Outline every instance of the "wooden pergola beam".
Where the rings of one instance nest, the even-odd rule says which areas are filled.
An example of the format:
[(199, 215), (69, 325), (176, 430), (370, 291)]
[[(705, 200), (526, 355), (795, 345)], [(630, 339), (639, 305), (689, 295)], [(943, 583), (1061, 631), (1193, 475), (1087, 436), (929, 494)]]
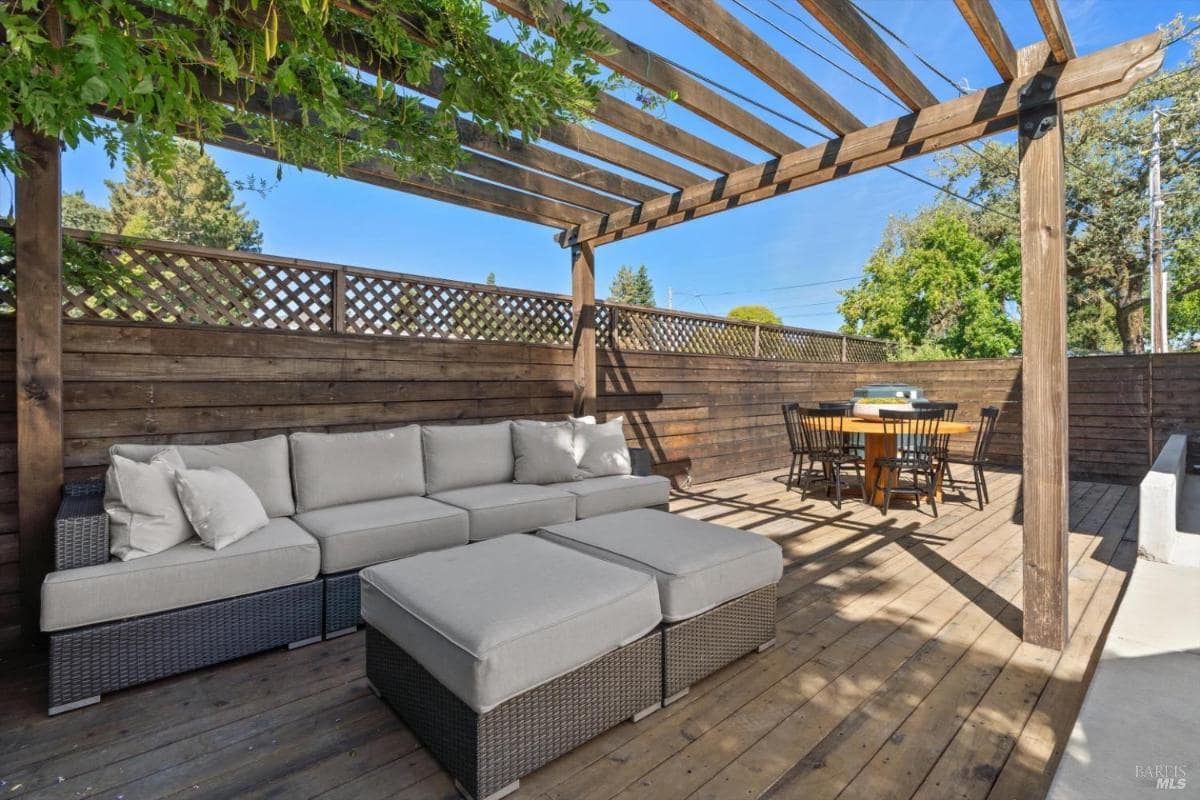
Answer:
[(607, 93), (602, 93), (593, 112), (596, 120), (719, 173), (725, 174), (750, 165), (751, 161), (714, 145), (701, 138), (646, 112)]
[(1022, 358), (1023, 592), (1023, 640), (1039, 646), (1061, 649), (1068, 639), (1068, 465), (1067, 284), (1063, 117), (1061, 104), (1047, 87), (1056, 77), (1044, 68), (1047, 45), (1041, 43), (1021, 51), (1019, 72), (1032, 88), (1018, 114), (1019, 180), (1022, 279), (1021, 325), (1022, 329)]
[(835, 133), (842, 134), (864, 127), (864, 123), (758, 35), (713, 0), (653, 0), (657, 6), (756, 76)]
[[(615, 52), (609, 53), (595, 52), (591, 54), (598, 62), (631, 79), (664, 95), (675, 93), (678, 104), (766, 151), (778, 155), (798, 149), (800, 143), (728, 100), (676, 67), (658, 54), (633, 42), (601, 24), (598, 29), (606, 36)], [(543, 21), (539, 14), (535, 14), (529, 0), (488, 0), (495, 6), (533, 27)], [(551, 16), (565, 16), (562, 0), (546, 0), (546, 11)]]
[[(565, 232), (558, 239), (565, 247), (585, 240), (597, 245), (625, 238), (838, 178), (1011, 129), (1016, 125), (1022, 87), (1015, 80), (962, 96), (910, 115), (872, 126), (717, 179), (704, 182)], [(1068, 111), (1123, 95), (1139, 81), (1159, 68), (1162, 62), (1161, 35), (1153, 33), (1053, 67), (1056, 96)]]
[(845, 0), (798, 0), (802, 6), (828, 30), (865, 66), (905, 104), (914, 111), (937, 104), (938, 99), (879, 36), (858, 11)]
[(960, 13), (972, 31), (999, 74), (1005, 80), (1013, 80), (1017, 73), (1017, 53), (1003, 26), (997, 16), (990, 0), (954, 0)]
[(1030, 0), (1033, 9), (1049, 45), (1054, 61), (1061, 63), (1076, 57), (1076, 51), (1057, 0)]

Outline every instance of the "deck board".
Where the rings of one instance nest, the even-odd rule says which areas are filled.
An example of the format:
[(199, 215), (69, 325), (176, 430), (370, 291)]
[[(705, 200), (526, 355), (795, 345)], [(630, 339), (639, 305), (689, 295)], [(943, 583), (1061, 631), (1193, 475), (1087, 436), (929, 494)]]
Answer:
[[(780, 588), (778, 646), (745, 658), (698, 683), (684, 699), (638, 723), (624, 723), (527, 777), (514, 798), (573, 800), (701, 798), (1030, 798), (1042, 796), (1078, 709), (1103, 637), (1136, 553), (1125, 537), (1136, 521), (1137, 489), (1084, 481), (1071, 484), (1070, 605), (1071, 644), (1062, 654), (1021, 643), (1020, 475), (998, 470), (990, 474), (992, 501), (983, 512), (949, 494), (937, 519), (906, 504), (887, 514), (851, 499), (838, 511), (827, 499), (786, 491), (775, 472), (748, 476), (675, 493), (671, 511), (768, 535), (783, 546), (787, 566)], [(391, 712), (368, 693), (363, 672), (362, 633), (290, 652), (273, 652), (112, 695), (99, 705), (53, 719), (44, 716), (44, 662), (40, 654), (13, 654), (0, 659), (0, 778), (8, 797), (362, 798), (437, 800), (456, 796), (449, 778)]]

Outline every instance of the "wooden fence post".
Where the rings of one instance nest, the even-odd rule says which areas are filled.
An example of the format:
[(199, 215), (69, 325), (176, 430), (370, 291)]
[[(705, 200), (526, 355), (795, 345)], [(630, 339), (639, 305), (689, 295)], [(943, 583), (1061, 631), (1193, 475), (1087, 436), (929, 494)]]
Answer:
[(1067, 643), (1068, 432), (1066, 322), (1066, 283), (1063, 119), (1061, 105), (1053, 98), (1054, 76), (1039, 73), (1046, 61), (1045, 42), (1023, 49), (1019, 56), (1024, 87), (1018, 118), (1020, 221), (1022, 261), (1022, 337), (1023, 579), (1024, 641), (1059, 650)]
[(334, 271), (333, 300), (333, 313), (332, 328), (334, 333), (341, 334), (346, 333), (347, 281), (346, 269), (340, 267)]
[(608, 343), (609, 349), (614, 351), (618, 349), (619, 345), (619, 334), (618, 330), (619, 316), (619, 308), (610, 304), (608, 307), (608, 322), (609, 326), (608, 335)]
[(62, 375), (62, 309), (61, 142), (19, 124), (13, 128), (13, 142), (22, 159), (23, 174), (16, 175), (14, 242), (16, 273), (16, 380), (18, 503), (21, 599), (24, 628), (27, 638), (37, 636), (41, 580), (50, 567), (53, 520), (59, 504), (63, 479)]
[(595, 413), (597, 396), (597, 367), (596, 348), (594, 250), (592, 244), (584, 242), (572, 246), (572, 310), (573, 384), (573, 411), (576, 416), (591, 415)]
[(755, 324), (754, 329), (753, 354), (755, 358), (761, 357), (761, 325)]
[(848, 338), (844, 334), (841, 338), (840, 347), (840, 359), (841, 363), (846, 363), (848, 360)]

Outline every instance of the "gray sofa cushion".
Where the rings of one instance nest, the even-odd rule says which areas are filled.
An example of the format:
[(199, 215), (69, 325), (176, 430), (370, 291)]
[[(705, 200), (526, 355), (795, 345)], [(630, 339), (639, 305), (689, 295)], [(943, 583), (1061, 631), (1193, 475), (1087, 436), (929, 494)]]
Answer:
[(643, 509), (596, 517), (568, 524), (549, 527), (538, 534), (548, 540), (590, 555), (647, 572), (657, 578), (664, 619), (672, 622), (690, 618), (725, 602), (779, 581), (782, 575), (782, 549), (767, 537), (660, 511)]
[(288, 518), (272, 519), (267, 526), (220, 550), (210, 549), (197, 537), (162, 552), (126, 562), (114, 560), (101, 565), (52, 572), (43, 580), (41, 630), (55, 631), (175, 609), (309, 581), (317, 576), (321, 557), (316, 540)]
[(512, 422), (512, 444), (514, 459), (514, 479), (516, 483), (541, 485), (567, 481), (579, 480), (583, 475), (576, 463), (574, 448), (574, 428), (570, 421), (552, 422), (520, 420)]
[(426, 491), (429, 495), (460, 488), (510, 482), (514, 477), (514, 462), (511, 437), (511, 422), (481, 425), (422, 426), (422, 442), (424, 454)]
[(321, 546), (321, 572), (332, 574), (409, 556), (417, 553), (464, 544), (468, 542), (468, 515), (466, 511), (422, 497), (399, 497), (330, 507), (298, 514), (294, 520), (318, 539)]
[(166, 550), (191, 538), (195, 533), (180, 503), (174, 484), (174, 472), (185, 467), (175, 448), (168, 447), (152, 457), (146, 464), (117, 455), (113, 456), (105, 477), (104, 507), (109, 519), (110, 552), (119, 559), (126, 561)]
[(551, 487), (574, 494), (576, 498), (576, 517), (580, 519), (601, 515), (665, 504), (670, 501), (670, 480), (661, 476), (618, 475), (584, 479), (584, 480), (552, 484)]
[(601, 423), (587, 423), (585, 418), (577, 418), (573, 421), (575, 454), (581, 471), (585, 477), (599, 477), (611, 475), (627, 475), (632, 473), (632, 464), (624, 434), (624, 416)]
[[(185, 465), (191, 469), (204, 469), (220, 466), (239, 476), (255, 491), (270, 517), (288, 516), (295, 512), (292, 490), (287, 437), (281, 435), (255, 440), (224, 444), (174, 445)], [(134, 460), (147, 462), (165, 445), (125, 444), (114, 444), (108, 452)]]
[(300, 432), (289, 436), (296, 498), (296, 511), (301, 512), (364, 501), (425, 494), (425, 486), (420, 426), (412, 425), (385, 430), (329, 434)]
[(404, 650), (470, 707), (482, 713), (513, 697), (575, 669), (649, 632), (661, 621), (655, 581), (646, 574), (588, 557), (531, 536), (516, 535), (370, 567), (361, 572), (363, 618)]
[(545, 526), (575, 520), (576, 499), (574, 495), (551, 487), (510, 483), (503, 483), (458, 489), (431, 495), (431, 499), (466, 510), (469, 516), (470, 541), (478, 541), (512, 533), (531, 532)]

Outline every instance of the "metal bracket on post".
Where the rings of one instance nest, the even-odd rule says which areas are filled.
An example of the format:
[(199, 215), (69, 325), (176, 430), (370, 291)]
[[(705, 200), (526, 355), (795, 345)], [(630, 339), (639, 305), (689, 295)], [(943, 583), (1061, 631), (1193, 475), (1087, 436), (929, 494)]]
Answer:
[(1019, 89), (1019, 112), (1021, 132), (1033, 139), (1039, 139), (1054, 128), (1057, 123), (1059, 102), (1056, 93), (1058, 76), (1054, 74), (1037, 74)]

